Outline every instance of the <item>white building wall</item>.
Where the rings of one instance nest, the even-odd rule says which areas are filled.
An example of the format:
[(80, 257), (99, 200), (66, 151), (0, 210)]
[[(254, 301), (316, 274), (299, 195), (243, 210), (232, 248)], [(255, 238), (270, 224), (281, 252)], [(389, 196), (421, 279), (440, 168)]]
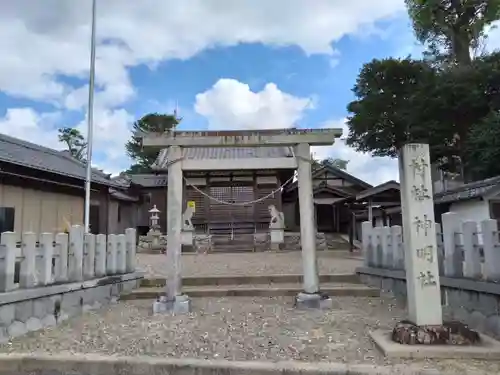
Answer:
[(489, 205), (489, 201), (485, 200), (480, 200), (477, 199), (473, 200), (465, 201), (453, 203), (450, 206), (450, 211), (458, 214), (462, 222), (467, 221), (474, 221), (479, 222), (486, 219), (490, 219)]

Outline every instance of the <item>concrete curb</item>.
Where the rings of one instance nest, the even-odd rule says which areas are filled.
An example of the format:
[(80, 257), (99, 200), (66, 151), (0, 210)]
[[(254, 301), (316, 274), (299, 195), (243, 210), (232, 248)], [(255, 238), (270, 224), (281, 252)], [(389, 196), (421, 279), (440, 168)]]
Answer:
[(50, 355), (36, 354), (0, 354), (0, 375), (14, 375), (42, 374), (61, 375), (65, 374), (80, 375), (157, 375), (163, 374), (176, 375), (275, 375), (279, 374), (288, 375), (383, 375), (387, 374), (410, 375), (440, 375), (437, 370), (410, 368), (406, 366), (382, 367), (370, 365), (353, 365), (337, 363), (312, 363), (295, 361), (277, 362), (269, 362), (251, 361), (243, 362), (220, 360), (179, 359), (170, 359), (151, 357), (115, 357), (90, 354)]

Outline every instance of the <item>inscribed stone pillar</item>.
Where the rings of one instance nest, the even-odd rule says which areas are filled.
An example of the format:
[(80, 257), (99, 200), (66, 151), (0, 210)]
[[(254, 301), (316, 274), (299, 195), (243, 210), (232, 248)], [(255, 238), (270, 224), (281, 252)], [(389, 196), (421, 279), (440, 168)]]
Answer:
[(309, 144), (304, 143), (297, 145), (296, 151), (298, 176), (297, 177), (298, 183), (301, 241), (303, 267), (304, 279), (303, 277), (304, 288), (304, 292), (308, 294), (314, 294), (319, 292), (319, 284), (316, 253), (316, 235), (312, 185), (310, 148)]
[(434, 206), (432, 194), (432, 186), (430, 166), (429, 148), (428, 144), (406, 144), (400, 152), (399, 159), (404, 244), (409, 320), (418, 325), (442, 325), (442, 314), (440, 285), (438, 265), (436, 232), (434, 220)]
[(180, 146), (171, 146), (169, 150), (169, 155), (170, 163), (168, 167), (167, 220), (167, 257), (168, 265), (167, 288), (166, 292), (168, 300), (175, 300), (175, 297), (181, 295), (181, 273), (182, 219), (182, 206), (183, 178), (181, 160), (182, 155)]

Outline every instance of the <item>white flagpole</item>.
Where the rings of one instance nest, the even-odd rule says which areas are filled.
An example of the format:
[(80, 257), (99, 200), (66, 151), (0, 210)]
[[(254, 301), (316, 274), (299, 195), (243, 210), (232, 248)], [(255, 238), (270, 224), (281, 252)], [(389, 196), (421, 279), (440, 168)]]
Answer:
[(92, 155), (93, 133), (93, 116), (94, 94), (95, 69), (96, 29), (96, 0), (92, 0), (91, 38), (90, 72), (89, 77), (88, 111), (87, 118), (87, 150), (85, 192), (84, 223), (86, 233), (90, 233), (90, 196), (91, 188), (92, 166)]

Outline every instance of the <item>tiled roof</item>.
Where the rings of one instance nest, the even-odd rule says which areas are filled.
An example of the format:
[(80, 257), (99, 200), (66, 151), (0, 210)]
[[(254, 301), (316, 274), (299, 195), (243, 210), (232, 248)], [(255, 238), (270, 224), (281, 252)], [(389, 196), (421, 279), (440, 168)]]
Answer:
[[(330, 173), (336, 176), (352, 183), (366, 189), (374, 187), (364, 181), (359, 179), (343, 170), (332, 165), (327, 164), (316, 167), (313, 167), (312, 176), (313, 180), (318, 179), (319, 176), (324, 173)], [(288, 192), (298, 188), (298, 182), (294, 181), (286, 190)], [(353, 190), (349, 191), (344, 191), (349, 194), (356, 194), (357, 192)]]
[(132, 175), (128, 175), (128, 177), (132, 183), (146, 187), (159, 187), (167, 185), (167, 175), (144, 174), (134, 174)]
[(393, 180), (391, 180), (371, 188), (362, 191), (357, 193), (356, 198), (356, 200), (360, 200), (375, 196), (376, 195), (389, 191), (394, 190), (399, 191), (400, 189), (400, 184)]
[(472, 182), (450, 190), (440, 192), (434, 195), (434, 201), (436, 204), (443, 203), (448, 203), (482, 197), (489, 194), (497, 191), (500, 187), (500, 176), (495, 177), (479, 181)]
[[(269, 158), (292, 157), (292, 151), (287, 147), (195, 147), (191, 148), (182, 148), (182, 158), (187, 159), (237, 159), (260, 158)], [(154, 165), (155, 170), (156, 169), (162, 170), (167, 168), (168, 162), (172, 161), (169, 157), (169, 149), (165, 148), (160, 153)]]
[[(67, 155), (67, 153), (55, 150), (22, 140), (2, 134), (0, 134), (0, 161), (20, 165), (26, 167), (84, 180), (86, 177), (86, 168), (84, 164), (73, 158)], [(93, 182), (111, 186), (117, 185), (110, 180), (109, 176), (97, 170), (93, 170), (92, 177)]]
[(119, 200), (123, 201), (136, 202), (139, 200), (138, 197), (135, 197), (124, 192), (113, 188), (109, 188), (110, 195), (116, 199)]

